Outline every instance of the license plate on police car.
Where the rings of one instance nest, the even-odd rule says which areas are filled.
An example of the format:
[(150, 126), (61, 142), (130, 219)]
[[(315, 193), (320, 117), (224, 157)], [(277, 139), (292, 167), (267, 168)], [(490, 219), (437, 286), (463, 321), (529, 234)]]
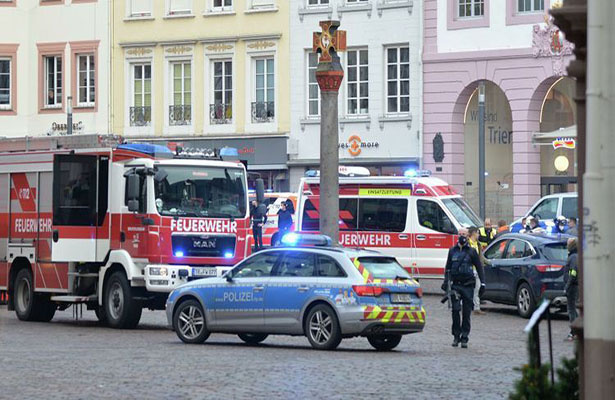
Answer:
[(195, 267), (197, 268), (192, 268), (192, 275), (196, 277), (213, 277), (217, 276), (217, 272), (216, 268), (206, 267)]
[(398, 293), (392, 293), (391, 296), (391, 301), (394, 303), (411, 303), (411, 296), (410, 294)]

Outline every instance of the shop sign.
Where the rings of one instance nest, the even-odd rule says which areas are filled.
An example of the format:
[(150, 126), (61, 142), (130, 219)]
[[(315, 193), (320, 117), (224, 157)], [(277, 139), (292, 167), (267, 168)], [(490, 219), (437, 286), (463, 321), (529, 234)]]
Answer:
[(556, 138), (552, 143), (554, 149), (563, 148), (571, 149), (575, 149), (576, 145), (576, 142), (574, 138)]
[[(59, 123), (53, 122), (51, 126), (51, 132), (55, 134), (66, 134), (68, 130), (68, 125), (65, 123)], [(81, 132), (84, 129), (82, 121), (80, 121), (72, 123), (73, 129), (73, 133)]]
[(379, 142), (373, 141), (370, 142), (364, 141), (357, 135), (353, 135), (348, 138), (347, 142), (339, 143), (338, 148), (341, 150), (348, 150), (348, 153), (353, 157), (359, 156), (363, 149), (376, 149), (380, 146)]

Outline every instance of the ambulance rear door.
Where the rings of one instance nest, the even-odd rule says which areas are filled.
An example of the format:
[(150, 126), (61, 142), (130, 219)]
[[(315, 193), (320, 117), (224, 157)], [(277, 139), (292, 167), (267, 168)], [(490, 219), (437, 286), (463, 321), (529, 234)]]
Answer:
[(449, 248), (453, 246), (454, 240), (457, 230), (451, 218), (438, 200), (432, 197), (413, 196), (411, 201), (413, 202), (413, 214), (411, 218), (414, 253), (417, 273), (421, 277), (430, 277), (439, 278), (443, 277), (447, 257)]

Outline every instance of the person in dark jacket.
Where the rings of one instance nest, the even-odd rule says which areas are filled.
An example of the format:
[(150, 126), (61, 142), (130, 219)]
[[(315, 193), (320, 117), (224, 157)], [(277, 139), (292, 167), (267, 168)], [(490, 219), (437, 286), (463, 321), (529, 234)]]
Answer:
[(255, 252), (263, 248), (262, 229), (267, 220), (267, 208), (264, 204), (260, 204), (255, 200), (253, 200), (250, 212), (251, 213), (252, 225), (255, 247)]
[(281, 241), (284, 235), (289, 232), (293, 222), (292, 217), (292, 213), (288, 206), (286, 202), (282, 202), (280, 205), (280, 209), (277, 214), (278, 216), (278, 240)]
[[(441, 289), (447, 292), (449, 280), (451, 283), (451, 293), (450, 297), (452, 309), (452, 333), (454, 337), (452, 346), (457, 347), (461, 341), (461, 348), (467, 348), (471, 326), (471, 315), (473, 307), (473, 295), (476, 282), (474, 274), (475, 268), (481, 282), (480, 294), (481, 296), (485, 286), (484, 272), (478, 253), (468, 244), (467, 231), (464, 229), (460, 229), (459, 234), (458, 244), (451, 248), (449, 251), (445, 268), (445, 278)], [(462, 312), (463, 319), (460, 318), (460, 312)]]
[[(567, 246), (569, 254), (566, 265), (566, 278), (565, 291), (567, 299), (567, 305), (570, 324), (578, 317), (576, 306), (579, 292), (578, 283), (577, 252), (577, 238), (570, 238), (567, 242)], [(572, 331), (572, 326), (571, 330), (566, 340), (574, 340), (575, 336)]]

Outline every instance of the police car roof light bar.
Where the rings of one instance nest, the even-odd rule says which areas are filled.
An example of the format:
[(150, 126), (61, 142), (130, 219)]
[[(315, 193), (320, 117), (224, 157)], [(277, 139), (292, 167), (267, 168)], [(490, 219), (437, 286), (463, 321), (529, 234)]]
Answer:
[(328, 247), (332, 247), (332, 242), (331, 238), (325, 235), (317, 234), (300, 234), (293, 232), (285, 234), (281, 240), (283, 245), (294, 247), (297, 246), (309, 246)]

